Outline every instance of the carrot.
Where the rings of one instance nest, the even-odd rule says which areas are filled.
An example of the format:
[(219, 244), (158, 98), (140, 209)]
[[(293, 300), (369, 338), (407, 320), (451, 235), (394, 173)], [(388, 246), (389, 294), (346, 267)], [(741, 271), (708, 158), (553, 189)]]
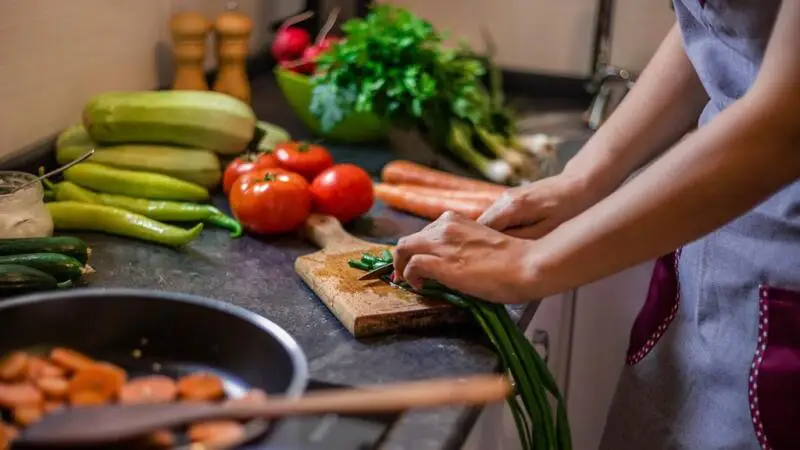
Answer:
[(236, 442), (244, 437), (244, 427), (236, 421), (221, 420), (219, 421), (211, 421), (199, 423), (190, 426), (187, 434), (190, 440), (195, 443), (201, 443), (214, 446), (221, 446), (230, 444)]
[(174, 380), (164, 375), (153, 375), (135, 379), (130, 381), (122, 387), (119, 397), (120, 402), (124, 404), (153, 403), (165, 403), (173, 401), (176, 397), (178, 388)]
[(158, 448), (175, 448), (175, 439), (173, 434), (170, 430), (166, 429), (164, 430), (159, 430), (151, 433), (148, 440), (149, 445)]
[(8, 424), (4, 422), (0, 422), (0, 450), (9, 450), (11, 441), (18, 436), (18, 430), (12, 425)]
[(216, 400), (224, 396), (224, 389), (221, 380), (215, 375), (208, 373), (201, 372), (185, 376), (178, 380), (178, 390), (181, 396), (184, 400), (197, 401), (207, 401)]
[(454, 198), (438, 197), (422, 194), (396, 186), (382, 183), (374, 186), (375, 196), (379, 199), (393, 208), (432, 220), (436, 219), (447, 211), (452, 211), (472, 219), (477, 219), (488, 206), (486, 202)]
[(24, 427), (38, 421), (43, 417), (44, 413), (41, 405), (22, 405), (14, 408), (13, 413), (14, 419), (17, 424)]
[(468, 200), (484, 203), (488, 206), (497, 200), (503, 192), (497, 192), (482, 190), (461, 190), (431, 187), (411, 184), (393, 184), (392, 186), (403, 189), (403, 190), (416, 193), (422, 195), (451, 199)]
[(29, 357), (26, 369), (28, 379), (32, 381), (42, 377), (62, 377), (66, 375), (64, 370), (60, 367), (53, 364), (39, 357)]
[[(76, 401), (81, 402), (89, 401), (90, 402), (98, 401), (95, 397), (99, 397), (101, 403), (113, 400), (119, 393), (127, 378), (127, 374), (120, 368), (108, 363), (96, 363), (78, 371), (70, 381), (68, 388), (68, 395), (71, 403), (76, 405)], [(86, 395), (87, 391), (97, 394), (96, 396)]]
[(229, 405), (257, 405), (262, 404), (268, 401), (267, 394), (263, 390), (259, 389), (251, 389), (244, 395), (240, 397), (236, 398), (231, 398), (225, 401), (224, 404)]
[(69, 383), (65, 378), (57, 377), (41, 377), (34, 382), (37, 387), (43, 392), (46, 397), (53, 399), (61, 399), (66, 397), (68, 389)]
[(61, 347), (56, 347), (51, 350), (49, 358), (54, 363), (70, 372), (74, 372), (94, 364), (95, 362), (89, 357), (83, 354), (73, 350)]
[(409, 161), (397, 160), (386, 164), (382, 170), (382, 180), (387, 183), (394, 184), (409, 184), (448, 189), (461, 190), (501, 192), (507, 189), (505, 186), (460, 176), (430, 168), (426, 166)]
[(78, 391), (69, 394), (69, 401), (72, 406), (91, 406), (102, 405), (106, 403), (108, 399), (104, 397), (101, 393), (91, 390), (87, 390), (83, 391)]
[(65, 403), (58, 401), (45, 401), (43, 409), (45, 413), (51, 413), (61, 409), (65, 407)]
[(24, 376), (29, 360), (29, 356), (23, 352), (14, 352), (7, 356), (0, 364), (0, 380), (5, 381), (15, 381)]
[(38, 389), (28, 382), (22, 382), (10, 384), (0, 384), (0, 405), (10, 408), (26, 405), (40, 405), (43, 401), (43, 395)]

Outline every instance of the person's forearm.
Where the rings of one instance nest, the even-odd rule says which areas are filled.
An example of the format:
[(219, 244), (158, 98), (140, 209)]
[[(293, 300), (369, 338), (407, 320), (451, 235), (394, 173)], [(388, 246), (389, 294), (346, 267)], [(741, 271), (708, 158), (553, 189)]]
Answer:
[(680, 139), (695, 126), (703, 107), (707, 102), (708, 98), (684, 50), (680, 31), (677, 27), (673, 27), (629, 94), (578, 154), (565, 167), (564, 173), (581, 179), (586, 188), (592, 191), (598, 199), (605, 197), (615, 189), (634, 171), (653, 159)]
[(605, 199), (534, 244), (530, 266), (537, 295), (544, 296), (574, 288), (667, 253), (712, 231), (744, 213), (800, 176), (800, 134), (793, 108), (800, 108), (800, 101), (794, 100), (794, 106), (786, 105), (787, 98), (772, 98), (752, 93), (727, 109), (709, 124), (684, 140), (629, 182)]

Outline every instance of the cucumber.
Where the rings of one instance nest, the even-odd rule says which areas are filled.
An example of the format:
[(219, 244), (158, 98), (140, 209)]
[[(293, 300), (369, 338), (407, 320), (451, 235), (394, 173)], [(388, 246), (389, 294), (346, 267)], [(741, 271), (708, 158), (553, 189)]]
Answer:
[(63, 254), (55, 253), (32, 253), (30, 254), (8, 255), (0, 256), (0, 266), (5, 265), (20, 265), (29, 267), (40, 270), (51, 275), (59, 282), (79, 279), (83, 274), (84, 265), (74, 258)]
[(85, 241), (75, 237), (65, 236), (57, 236), (55, 237), (4, 239), (0, 240), (0, 255), (17, 255), (35, 253), (57, 253), (73, 257), (83, 265), (87, 263), (89, 255), (89, 248)]
[(31, 291), (55, 289), (59, 287), (57, 280), (51, 275), (40, 270), (22, 265), (8, 264), (6, 265), (0, 265), (0, 295), (13, 295)]
[(246, 150), (255, 133), (256, 117), (249, 105), (231, 96), (213, 91), (174, 91), (161, 91), (108, 92), (97, 95), (90, 100), (83, 110), (83, 124), (93, 140), (104, 145), (140, 143), (174, 145), (203, 148), (227, 155), (238, 154)]
[(104, 164), (115, 168), (158, 173), (198, 184), (209, 189), (218, 188), (222, 175), (221, 164), (218, 155), (210, 150), (160, 145), (132, 144), (108, 146), (99, 146), (91, 139), (83, 126), (79, 125), (67, 129), (59, 136), (56, 147), (56, 159), (59, 164), (63, 165), (77, 158), (93, 147), (96, 151), (88, 161)]

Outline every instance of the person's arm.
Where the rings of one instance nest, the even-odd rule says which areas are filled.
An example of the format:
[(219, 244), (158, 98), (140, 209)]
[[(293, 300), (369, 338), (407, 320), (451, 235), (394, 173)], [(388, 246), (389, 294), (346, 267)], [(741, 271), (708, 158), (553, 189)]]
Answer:
[(628, 183), (607, 198), (534, 243), (529, 261), (533, 279), (528, 281), (538, 296), (544, 296), (593, 281), (663, 254), (704, 235), (734, 219), (800, 177), (800, 53), (797, 48), (800, 37), (800, 1), (784, 1), (756, 81), (747, 94), (724, 111), (708, 124), (684, 140)]
[(676, 25), (671, 30), (627, 96), (581, 150), (565, 167), (564, 174), (582, 180), (585, 189), (591, 190), (597, 201), (609, 194), (621, 184), (630, 174), (662, 153), (673, 145), (695, 126), (708, 97), (685, 51), (680, 30)]

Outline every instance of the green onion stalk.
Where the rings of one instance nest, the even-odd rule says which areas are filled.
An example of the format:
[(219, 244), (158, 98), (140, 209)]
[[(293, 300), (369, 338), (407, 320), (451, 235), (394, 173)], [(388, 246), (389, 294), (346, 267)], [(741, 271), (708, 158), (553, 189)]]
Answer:
[[(436, 282), (426, 282), (422, 290), (416, 290), (402, 281), (398, 286), (426, 297), (441, 299), (468, 310), (483, 330), (499, 354), (504, 370), (510, 374), (514, 382), (516, 393), (506, 400), (512, 412), (523, 450), (570, 450), (572, 445), (565, 403), (553, 376), (533, 346), (512, 320), (504, 306), (487, 302), (452, 290)], [(377, 255), (366, 253), (359, 259), (349, 261), (350, 266), (360, 270), (369, 271), (394, 262), (388, 249)], [(550, 405), (548, 394), (555, 398), (557, 406), (554, 415)], [(393, 282), (388, 276), (385, 281)]]

